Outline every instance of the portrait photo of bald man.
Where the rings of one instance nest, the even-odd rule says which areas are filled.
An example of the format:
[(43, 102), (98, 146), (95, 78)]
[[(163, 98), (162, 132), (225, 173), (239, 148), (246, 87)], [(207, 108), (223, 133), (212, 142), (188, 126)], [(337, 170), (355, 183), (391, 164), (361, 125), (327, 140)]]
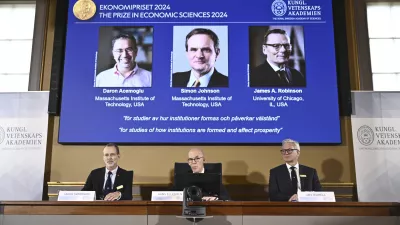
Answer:
[(305, 68), (305, 56), (304, 37), (303, 26), (279, 26), (261, 27), (255, 26), (249, 28), (250, 51), (249, 80), (249, 87), (306, 87)]

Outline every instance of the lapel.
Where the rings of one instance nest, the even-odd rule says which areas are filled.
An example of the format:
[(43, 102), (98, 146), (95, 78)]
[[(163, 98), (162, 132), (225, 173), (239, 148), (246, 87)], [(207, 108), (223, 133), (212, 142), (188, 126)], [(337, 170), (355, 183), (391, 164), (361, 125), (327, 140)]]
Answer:
[(104, 167), (100, 170), (99, 179), (100, 182), (98, 182), (98, 190), (103, 190), (105, 178), (105, 174), (106, 168)]
[(290, 84), (293, 83), (292, 73), (291, 73), (290, 69), (286, 66), (285, 65), (285, 70), (287, 74), (287, 79), (288, 79)]
[(114, 180), (113, 190), (116, 191), (116, 188), (120, 185), (121, 181), (121, 175), (120, 177), (121, 173), (121, 169), (119, 166), (116, 173), (115, 182)]
[(299, 173), (301, 185), (301, 191), (307, 191), (307, 187), (305, 187), (306, 183), (307, 183), (306, 181), (307, 177), (303, 177), (300, 175), (306, 175), (306, 173), (305, 168), (301, 165), (299, 163)]
[(183, 83), (181, 84), (183, 84), (185, 88), (190, 80), (191, 70), (190, 70), (186, 73), (186, 77), (185, 75), (183, 81), (182, 79)]
[(266, 60), (264, 63), (266, 70), (266, 74), (269, 75), (274, 75), (272, 76), (264, 76), (268, 81), (272, 81), (276, 82), (280, 81), (279, 75), (271, 66)]
[[(266, 81), (271, 83), (275, 85), (280, 85), (284, 84), (281, 79), (278, 72), (275, 71), (267, 61), (265, 61), (266, 73), (269, 76), (264, 76)], [(286, 72), (288, 72), (288, 69), (285, 69)], [(291, 77), (291, 73), (290, 76), (288, 73), (288, 77), (289, 76)], [(289, 77), (288, 78), (289, 80)]]
[(214, 71), (213, 74), (212, 74), (208, 84), (208, 86), (211, 86), (215, 84), (213, 83), (217, 83), (217, 77), (218, 79), (217, 75), (217, 71), (214, 67)]
[(282, 174), (284, 174), (283, 177), (284, 182), (291, 187), (292, 187), (291, 179), (289, 171), (286, 165), (287, 164), (284, 164), (281, 166)]

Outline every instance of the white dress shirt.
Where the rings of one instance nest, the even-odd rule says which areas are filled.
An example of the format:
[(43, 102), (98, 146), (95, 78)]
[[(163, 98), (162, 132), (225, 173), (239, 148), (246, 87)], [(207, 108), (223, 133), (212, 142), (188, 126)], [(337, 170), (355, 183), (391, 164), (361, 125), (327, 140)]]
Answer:
[(203, 168), (201, 172), (198, 173), (204, 173), (205, 170), (203, 166)]
[[(118, 165), (114, 170), (111, 171), (112, 172), (111, 179), (112, 183), (111, 188), (113, 189), (114, 184), (116, 176), (116, 173), (118, 169)], [(108, 173), (110, 170), (109, 171), (106, 167), (105, 173), (105, 177), (103, 185), (103, 190), (105, 187), (105, 185), (107, 181), (108, 177)]]
[[(200, 84), (199, 88), (200, 87), (207, 87), (211, 78), (211, 77), (214, 72), (214, 67), (212, 67), (212, 69), (206, 74), (205, 74), (199, 78)], [(191, 70), (189, 82), (187, 83), (187, 87), (192, 87), (195, 82), (198, 78), (196, 76), (194, 71), (192, 70)]]
[(268, 59), (267, 57), (267, 61), (268, 63), (272, 68), (275, 72), (277, 72), (281, 70), (285, 70), (285, 65), (282, 66), (284, 67), (279, 67), (271, 63)]
[[(298, 163), (294, 166), (295, 168), (296, 173), (297, 177), (298, 185), (298, 190), (302, 191), (301, 190), (301, 184), (299, 172), (299, 165)], [(286, 163), (286, 167), (287, 166), (290, 178), (292, 178), (291, 175), (291, 168), (292, 166)]]
[(132, 72), (129, 76), (125, 77), (119, 72), (116, 65), (112, 68), (104, 71), (97, 75), (95, 87), (151, 87), (152, 80), (152, 76), (151, 72), (146, 70), (139, 67), (137, 63)]

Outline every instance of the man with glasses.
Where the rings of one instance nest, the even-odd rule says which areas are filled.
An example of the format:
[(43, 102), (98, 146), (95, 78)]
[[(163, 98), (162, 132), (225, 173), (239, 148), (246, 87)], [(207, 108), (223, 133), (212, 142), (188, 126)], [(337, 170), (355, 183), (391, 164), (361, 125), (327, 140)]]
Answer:
[[(205, 158), (204, 154), (202, 150), (198, 148), (192, 148), (188, 153), (188, 163), (191, 169), (192, 170), (187, 172), (198, 173), (211, 173), (214, 171), (208, 171), (204, 166)], [(204, 202), (205, 201), (224, 200), (229, 200), (230, 198), (226, 189), (223, 184), (221, 184), (220, 191), (220, 195), (217, 197), (211, 196), (207, 196), (203, 197)]]
[(137, 54), (138, 50), (136, 40), (133, 36), (125, 34), (121, 34), (116, 37), (112, 40), (112, 54), (114, 59), (116, 63), (113, 68), (104, 71), (97, 75), (95, 87), (151, 87), (152, 79), (151, 72), (139, 67), (135, 61)]
[(317, 173), (316, 169), (303, 165), (299, 165), (298, 160), (300, 153), (300, 147), (298, 142), (290, 139), (286, 139), (282, 141), (282, 148), (280, 151), (285, 162), (285, 164), (283, 164), (270, 170), (269, 185), (269, 193), (270, 201), (297, 201), (298, 199), (297, 195), (298, 191), (321, 191), (321, 187)]
[(301, 87), (305, 87), (305, 79), (303, 75), (297, 70), (293, 68), (288, 67), (287, 63), (288, 63), (292, 48), (290, 43), (290, 39), (285, 31), (281, 29), (274, 29), (267, 32), (264, 37), (264, 41), (262, 47), (262, 51), (266, 58), (265, 62), (250, 71), (250, 87), (280, 87), (284, 86)]
[(105, 164), (105, 167), (100, 168), (92, 170), (87, 179), (82, 191), (95, 191), (97, 200), (113, 201), (118, 200), (132, 200), (132, 189), (133, 175), (132, 171), (127, 171), (118, 166), (118, 162), (120, 158), (120, 153), (119, 148), (116, 144), (110, 143), (105, 146), (103, 150), (103, 160)]

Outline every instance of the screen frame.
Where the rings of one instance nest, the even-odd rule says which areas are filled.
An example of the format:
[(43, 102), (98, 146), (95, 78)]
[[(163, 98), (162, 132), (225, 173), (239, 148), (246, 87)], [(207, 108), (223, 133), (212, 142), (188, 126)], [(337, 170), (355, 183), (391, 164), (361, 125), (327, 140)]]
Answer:
[[(345, 0), (331, 0), (332, 6), (333, 31), (334, 37), (335, 58), (336, 66), (338, 102), (339, 111), (338, 115), (338, 119), (340, 134), (340, 141), (332, 143), (328, 142), (302, 142), (302, 146), (337, 146), (343, 144), (343, 132), (342, 117), (351, 116), (351, 92), (349, 70), (347, 31), (345, 5)], [(185, 146), (189, 145), (206, 146), (276, 146), (281, 145), (281, 142), (257, 143), (243, 143), (221, 142), (217, 143), (209, 142), (197, 142), (187, 143), (173, 142), (175, 143), (167, 142), (113, 142), (122, 146)], [(61, 96), (63, 87), (62, 80), (64, 69), (64, 64), (65, 50), (61, 57), (53, 58), (53, 66), (55, 62), (59, 67), (59, 75), (61, 79), (58, 90), (59, 102), (59, 114), (60, 118), (59, 121), (57, 143), (64, 145), (90, 145), (94, 146), (99, 145), (105, 145), (109, 142), (63, 142), (59, 141), (60, 125), (62, 114), (61, 104), (62, 100)], [(68, 7), (58, 7), (59, 3), (57, 1), (57, 11), (65, 10), (64, 13), (68, 14)], [(64, 0), (62, 6), (69, 5), (70, 0)], [(66, 38), (64, 38), (62, 43), (65, 47), (66, 42)], [(65, 27), (68, 23), (68, 18), (65, 18)], [(66, 37), (68, 29), (66, 28), (64, 32)]]

